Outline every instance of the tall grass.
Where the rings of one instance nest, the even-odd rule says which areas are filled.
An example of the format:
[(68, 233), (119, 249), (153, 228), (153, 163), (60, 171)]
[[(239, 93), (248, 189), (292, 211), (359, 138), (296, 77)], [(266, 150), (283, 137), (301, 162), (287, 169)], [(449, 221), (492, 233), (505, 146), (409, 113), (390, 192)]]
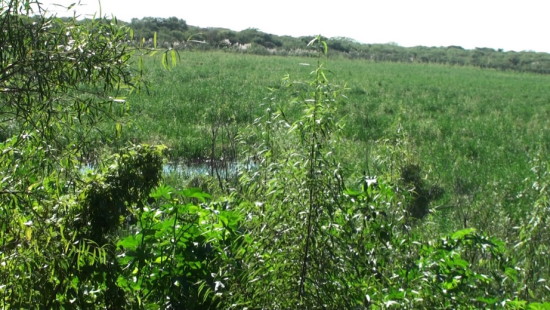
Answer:
[(261, 105), (269, 91), (268, 87), (277, 87), (282, 76), (287, 73), (307, 75), (309, 68), (298, 65), (302, 60), (293, 58), (271, 57), (213, 52), (183, 52), (181, 56), (181, 61), (177, 67), (170, 71), (166, 71), (157, 64), (158, 59), (146, 59), (146, 74), (151, 85), (147, 92), (144, 91), (130, 98), (133, 106), (131, 115), (132, 125), (127, 132), (129, 137), (164, 143), (171, 147), (171, 157), (192, 159), (208, 157), (210, 148), (208, 136), (210, 136), (212, 121), (218, 115), (226, 121), (232, 117), (237, 124), (244, 126), (251, 123), (262, 110)]
[[(358, 178), (365, 174), (379, 174), (388, 169), (382, 145), (403, 145), (406, 152), (408, 163), (420, 166), (423, 180), (444, 190), (445, 195), (431, 205), (443, 230), (474, 226), (490, 231), (495, 216), (509, 219), (510, 226), (533, 204), (523, 193), (530, 175), (530, 159), (538, 153), (549, 154), (550, 140), (550, 76), (473, 68), (426, 64), (377, 63), (336, 58), (329, 61), (327, 74), (334, 83), (347, 85), (347, 100), (337, 108), (338, 117), (344, 117), (344, 137), (339, 150), (347, 160), (344, 169), (349, 178)], [(129, 98), (132, 107), (124, 135), (126, 139), (168, 144), (172, 158), (192, 160), (223, 156), (220, 152), (226, 148), (212, 143), (226, 144), (230, 142), (219, 138), (212, 140), (216, 132), (243, 132), (265, 110), (272, 88), (279, 88), (283, 76), (288, 75), (290, 80), (306, 78), (314, 68), (315, 58), (263, 56), (217, 52), (181, 52), (181, 64), (167, 72), (155, 63), (159, 59), (146, 59), (146, 73), (151, 85), (148, 91), (133, 95)], [(285, 111), (291, 119), (297, 108), (290, 103)], [(280, 90), (277, 96), (286, 96)], [(215, 131), (219, 126), (226, 129)]]

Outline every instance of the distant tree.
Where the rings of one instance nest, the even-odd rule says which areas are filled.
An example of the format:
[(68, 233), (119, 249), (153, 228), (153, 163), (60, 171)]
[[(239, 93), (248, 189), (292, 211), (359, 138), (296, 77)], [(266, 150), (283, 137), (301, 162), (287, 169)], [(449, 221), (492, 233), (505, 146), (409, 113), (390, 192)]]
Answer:
[(149, 17), (145, 17), (141, 19), (133, 18), (129, 26), (134, 30), (134, 35), (135, 39), (139, 40), (143, 39), (147, 40), (153, 37), (156, 32), (159, 43), (166, 42), (183, 41), (186, 37), (186, 33), (189, 29), (189, 27), (185, 21), (176, 17), (165, 18)]
[(278, 40), (273, 35), (262, 32), (257, 29), (253, 28), (249, 28), (244, 30), (237, 33), (236, 38), (238, 42), (242, 44), (253, 43), (269, 48), (279, 47), (282, 46), (282, 42)]
[(176, 17), (171, 17), (167, 19), (157, 19), (160, 24), (165, 27), (169, 30), (173, 31), (175, 30), (183, 32), (189, 29), (188, 28), (186, 21), (183, 20)]
[(464, 48), (460, 46), (452, 45), (450, 46), (448, 46), (447, 49), (451, 49), (464, 50)]
[(345, 38), (333, 38), (327, 41), (328, 46), (331, 50), (335, 50), (335, 51), (348, 53), (351, 49), (351, 47), (349, 43)]

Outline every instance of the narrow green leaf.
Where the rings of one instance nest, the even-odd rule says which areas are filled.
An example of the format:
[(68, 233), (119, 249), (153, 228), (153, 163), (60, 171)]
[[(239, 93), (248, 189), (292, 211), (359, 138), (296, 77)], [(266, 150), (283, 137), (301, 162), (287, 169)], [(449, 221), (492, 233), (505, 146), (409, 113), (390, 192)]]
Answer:
[(167, 53), (163, 53), (161, 61), (162, 65), (165, 69), (169, 69), (167, 61)]
[(171, 56), (171, 61), (172, 61), (171, 65), (174, 66), (177, 64), (177, 60), (176, 56), (177, 56), (176, 52), (173, 48), (170, 52)]
[(140, 57), (138, 59), (138, 69), (140, 72), (143, 71), (144, 68), (143, 59), (144, 58)]
[(115, 126), (115, 130), (116, 136), (117, 138), (121, 137), (122, 130), (122, 126), (121, 123), (117, 122)]
[(150, 197), (157, 199), (162, 198), (166, 199), (170, 199), (171, 196), (174, 190), (172, 187), (165, 185), (160, 185), (150, 193)]
[(325, 80), (325, 82), (328, 81), (328, 79), (323, 71), (321, 71), (320, 74), (324, 82)]

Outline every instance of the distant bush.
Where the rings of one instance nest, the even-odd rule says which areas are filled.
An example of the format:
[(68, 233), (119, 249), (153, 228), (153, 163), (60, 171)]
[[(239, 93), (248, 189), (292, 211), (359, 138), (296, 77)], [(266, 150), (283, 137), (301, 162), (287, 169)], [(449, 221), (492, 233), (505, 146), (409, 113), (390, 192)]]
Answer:
[[(437, 47), (428, 47), (420, 46), (407, 48), (392, 44), (364, 44), (343, 36), (326, 39), (331, 54), (336, 54), (355, 59), (365, 59), (384, 62), (431, 63), (482, 67), (503, 70), (510, 70), (550, 74), (550, 54), (524, 51), (520, 52), (496, 50), (491, 48), (477, 48), (473, 50), (468, 50), (459, 46)], [(254, 28), (237, 31), (220, 28), (201, 28), (187, 25), (185, 21), (172, 17), (167, 19), (146, 17), (142, 19), (133, 19), (129, 26), (134, 30), (136, 39), (147, 39), (152, 38), (154, 33), (158, 33), (159, 42), (168, 42), (170, 46), (175, 42), (182, 42), (191, 39), (204, 41), (205, 45), (210, 48), (223, 48), (228, 46), (219, 43), (227, 39), (233, 45), (238, 44), (242, 45), (253, 43), (257, 48), (247, 52), (266, 55), (264, 48), (270, 50), (268, 54), (285, 55), (303, 55), (299, 50), (316, 37), (308, 36), (296, 38), (287, 36), (278, 36), (262, 32)], [(177, 48), (184, 48), (186, 44), (181, 44)], [(204, 45), (200, 48), (205, 49)]]

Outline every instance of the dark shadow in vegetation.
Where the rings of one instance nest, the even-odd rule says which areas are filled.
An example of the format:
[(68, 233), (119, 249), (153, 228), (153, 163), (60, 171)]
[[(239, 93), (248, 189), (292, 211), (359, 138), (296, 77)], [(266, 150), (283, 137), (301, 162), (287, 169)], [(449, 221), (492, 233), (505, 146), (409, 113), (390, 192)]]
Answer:
[(407, 207), (407, 209), (410, 215), (415, 218), (420, 219), (424, 218), (429, 212), (429, 203), (442, 197), (444, 193), (444, 189), (436, 185), (426, 185), (421, 176), (421, 169), (418, 165), (410, 164), (401, 169), (401, 180), (409, 190), (411, 193), (411, 199)]

